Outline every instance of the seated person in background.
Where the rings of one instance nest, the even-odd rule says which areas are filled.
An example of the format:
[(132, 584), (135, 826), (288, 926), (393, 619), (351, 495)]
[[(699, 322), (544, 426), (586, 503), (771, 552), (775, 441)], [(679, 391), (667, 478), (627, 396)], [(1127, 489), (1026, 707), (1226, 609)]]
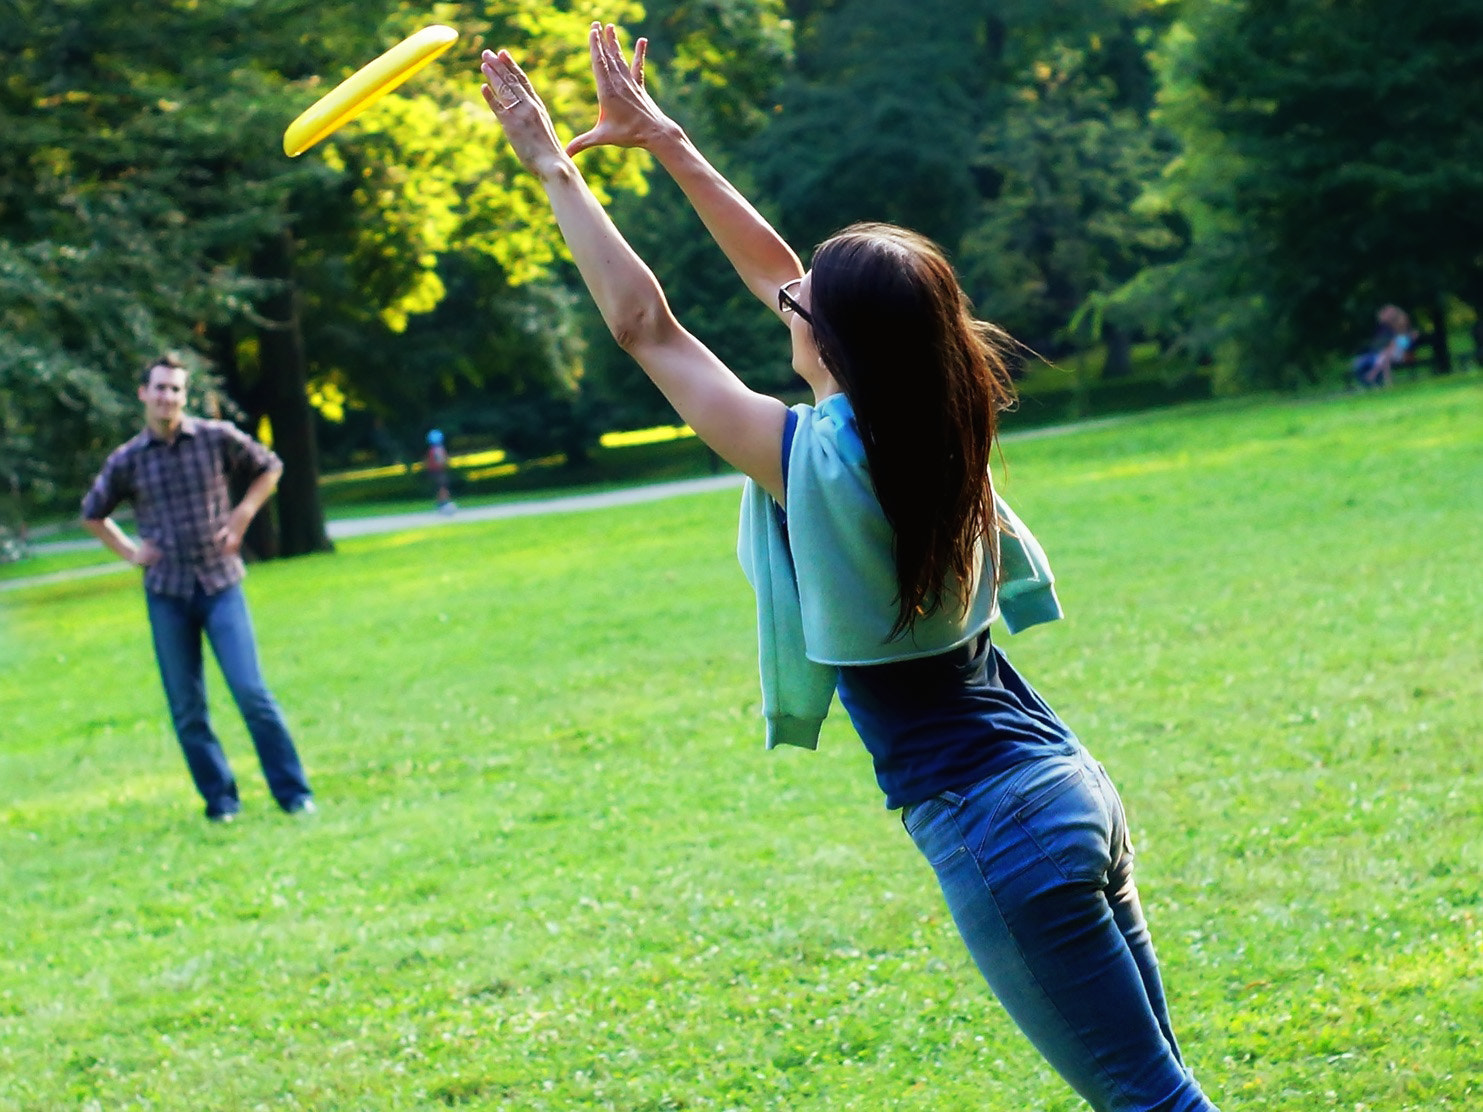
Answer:
[(1377, 330), (1368, 350), (1354, 359), (1352, 366), (1356, 379), (1361, 386), (1389, 385), (1392, 380), (1392, 366), (1406, 360), (1417, 339), (1417, 333), (1412, 327), (1408, 314), (1394, 304), (1386, 304), (1377, 313)]

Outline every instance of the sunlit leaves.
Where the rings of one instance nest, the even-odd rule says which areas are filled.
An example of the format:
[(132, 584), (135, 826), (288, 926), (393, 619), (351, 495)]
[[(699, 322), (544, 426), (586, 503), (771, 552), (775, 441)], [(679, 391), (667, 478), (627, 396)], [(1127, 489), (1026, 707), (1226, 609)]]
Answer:
[[(259, 289), (247, 276), (256, 246), (289, 226), (298, 240), (302, 304), (313, 314), (306, 351), (314, 374), (353, 386), (363, 372), (346, 337), (357, 331), (370, 346), (434, 308), (445, 293), (440, 263), (452, 253), (478, 251), (498, 260), (511, 283), (535, 282), (562, 256), (560, 239), (538, 185), (518, 167), (479, 96), (478, 50), (505, 44), (529, 64), (565, 135), (587, 128), (595, 113), (585, 42), (590, 17), (632, 22), (641, 10), (634, 2), (610, 3), (580, 14), (528, 0), (487, 8), (481, 3), (404, 4), (376, 19), (355, 6), (221, 0), (152, 4), (76, 0), (64, 5), (21, 0), (0, 19), (0, 133), (0, 240), (29, 261), (30, 282), (12, 286), (0, 312), (43, 357), (38, 365), (17, 355), (6, 379), (43, 409), (60, 399), (33, 365), (84, 366), (115, 404), (92, 406), (103, 439), (131, 409), (132, 368), (161, 346), (201, 345), (204, 328), (255, 327)], [(458, 47), (350, 125), (299, 159), (285, 159), (278, 144), (287, 121), (340, 79), (412, 31), (435, 21), (461, 31)], [(586, 156), (583, 167), (602, 196), (610, 186), (641, 190), (643, 158), (632, 153), (603, 151)], [(36, 474), (79, 459), (76, 442), (53, 448), (26, 432)], [(4, 416), (8, 444), (22, 443), (19, 413), (36, 408), (13, 400)], [(255, 376), (255, 346), (238, 344), (243, 375)]]

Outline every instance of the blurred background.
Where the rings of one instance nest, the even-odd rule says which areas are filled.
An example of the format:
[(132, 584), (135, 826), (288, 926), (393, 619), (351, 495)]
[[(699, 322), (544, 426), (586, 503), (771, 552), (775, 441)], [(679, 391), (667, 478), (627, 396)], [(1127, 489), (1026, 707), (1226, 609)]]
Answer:
[[(538, 460), (546, 477), (587, 474), (618, 433), (674, 421), (669, 409), (607, 335), (566, 258), (540, 192), (517, 166), (477, 94), (479, 49), (505, 45), (529, 69), (566, 139), (594, 118), (584, 30), (595, 16), (650, 39), (648, 78), (657, 99), (781, 229), (803, 256), (835, 229), (862, 218), (903, 222), (947, 247), (977, 307), (1041, 355), (1020, 367), (1022, 402), (1009, 427), (1250, 391), (1335, 390), (1350, 381), (1349, 361), (1371, 341), (1378, 308), (1394, 303), (1415, 322), (1414, 373), (1448, 373), (1475, 360), (1483, 342), (1483, 6), (1471, 0), (689, 0), (408, 4), (293, 0), (2, 0), (0, 29), (0, 530), (69, 518), (105, 452), (137, 428), (136, 372), (164, 348), (186, 352), (197, 366), (196, 410), (228, 417), (272, 443), (288, 466), (273, 515), (261, 514), (251, 544), (262, 557), (325, 549), (326, 498), (350, 497), (346, 474), (378, 480), (363, 491), (426, 498), (410, 476), (430, 427), (441, 428), (454, 455), (505, 475)], [(640, 153), (598, 150), (579, 161), (620, 225), (660, 276), (680, 318), (756, 388), (799, 399), (782, 330), (747, 296), (670, 181)], [(351, 125), (295, 160), (281, 154), (282, 128), (333, 84), (410, 32), (439, 21), (462, 32), (454, 50)]]

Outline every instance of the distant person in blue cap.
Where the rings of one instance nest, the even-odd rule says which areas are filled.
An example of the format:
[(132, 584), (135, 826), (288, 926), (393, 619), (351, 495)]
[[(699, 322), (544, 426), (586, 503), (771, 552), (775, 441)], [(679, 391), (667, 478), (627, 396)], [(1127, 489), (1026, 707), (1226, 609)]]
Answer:
[(457, 508), (451, 497), (448, 484), (448, 473), (449, 459), (442, 431), (435, 428), (428, 432), (427, 437), (428, 448), (425, 460), (425, 469), (434, 487), (438, 512), (445, 514), (452, 514)]

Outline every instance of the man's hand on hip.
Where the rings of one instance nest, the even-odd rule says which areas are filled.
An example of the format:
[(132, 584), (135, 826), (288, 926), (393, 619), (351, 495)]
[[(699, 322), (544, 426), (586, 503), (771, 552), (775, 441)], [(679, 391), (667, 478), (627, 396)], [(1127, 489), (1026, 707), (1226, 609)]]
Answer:
[(228, 556), (238, 556), (246, 530), (251, 521), (251, 515), (245, 514), (240, 506), (229, 515), (227, 522), (217, 533), (215, 539), (222, 552)]
[(130, 562), (138, 567), (145, 568), (152, 566), (158, 562), (163, 556), (162, 550), (149, 539), (143, 539), (135, 548), (130, 558)]

